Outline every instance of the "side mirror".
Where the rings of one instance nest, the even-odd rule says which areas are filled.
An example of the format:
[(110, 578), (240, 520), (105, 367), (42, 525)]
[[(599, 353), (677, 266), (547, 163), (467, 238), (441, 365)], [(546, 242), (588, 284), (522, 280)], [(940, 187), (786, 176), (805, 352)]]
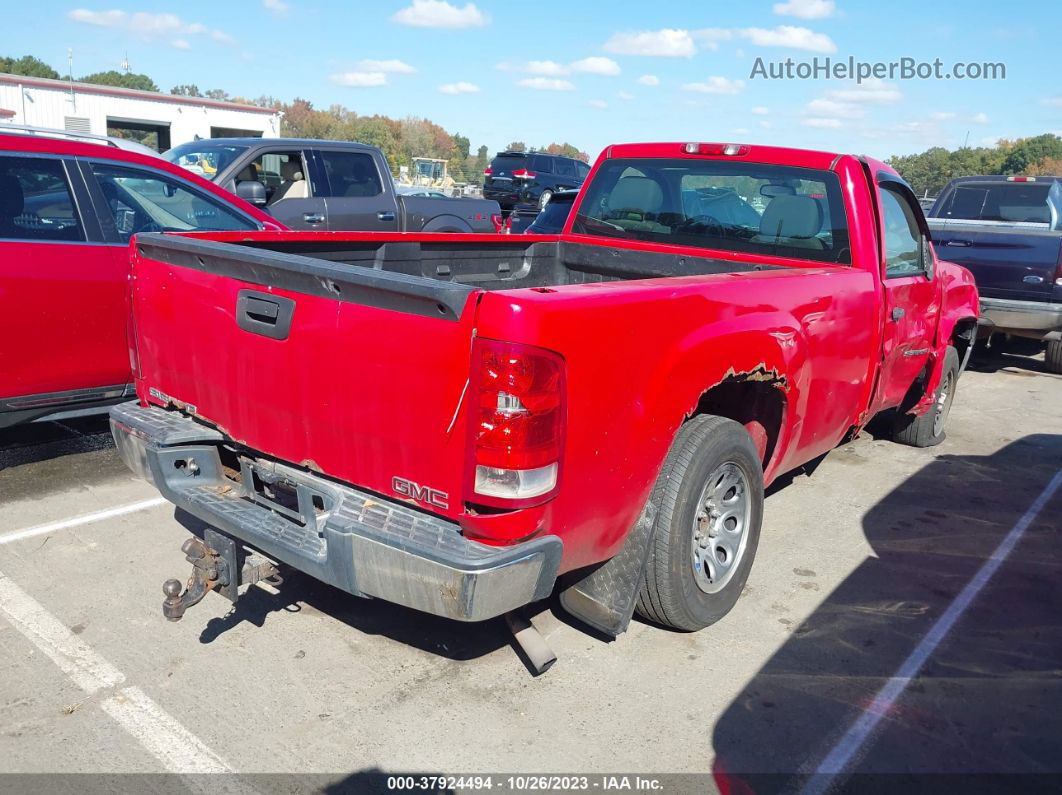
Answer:
[(236, 190), (236, 195), (240, 198), (257, 207), (261, 207), (265, 206), (267, 202), (265, 185), (261, 182), (256, 180), (245, 180), (237, 183)]

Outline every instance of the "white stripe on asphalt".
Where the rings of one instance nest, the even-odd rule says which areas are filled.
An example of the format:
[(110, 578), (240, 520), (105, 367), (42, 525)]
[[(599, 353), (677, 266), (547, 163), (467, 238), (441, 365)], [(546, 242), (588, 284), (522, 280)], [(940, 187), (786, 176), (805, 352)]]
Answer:
[(226, 763), (137, 687), (133, 686), (123, 689), (116, 695), (102, 702), (102, 709), (143, 745), (169, 772), (187, 774), (230, 773), (231, 769)]
[[(0, 572), (0, 614), (6, 615), (13, 627), (23, 634), (31, 643), (50, 658), (76, 685), (89, 694), (120, 685), (126, 680), (126, 676), (76, 636), (41, 605), (6, 576)], [(231, 773), (232, 768), (136, 686), (124, 688), (101, 703), (102, 708), (160, 762), (166, 772), (178, 774)]]
[(91, 513), (69, 519), (56, 521), (27, 528), (0, 535), (0, 545), (12, 543), (17, 541), (111, 518), (159, 506), (167, 502), (164, 498), (158, 497), (139, 502)]
[(124, 675), (94, 651), (50, 614), (36, 601), (0, 572), (0, 610), (20, 632), (45, 654), (85, 692), (91, 694), (101, 689), (117, 686), (125, 681)]
[(1011, 553), (1027, 529), (1062, 486), (1062, 470), (1060, 470), (1007, 534), (979, 570), (934, 624), (892, 677), (878, 692), (871, 702), (818, 766), (814, 775), (802, 791), (802, 795), (819, 795), (829, 790), (867, 743), (880, 720), (890, 712), (893, 705), (963, 614)]

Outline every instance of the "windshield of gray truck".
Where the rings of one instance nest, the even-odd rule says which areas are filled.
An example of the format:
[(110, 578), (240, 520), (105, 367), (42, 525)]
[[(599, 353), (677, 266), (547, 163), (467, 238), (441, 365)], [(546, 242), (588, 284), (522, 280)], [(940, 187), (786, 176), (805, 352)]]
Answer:
[(1051, 220), (1049, 201), (1050, 184), (1025, 182), (986, 182), (982, 183), (963, 183), (956, 185), (935, 213), (935, 217), (951, 219), (1049, 224)]
[(208, 180), (212, 181), (246, 150), (247, 146), (227, 145), (212, 145), (204, 141), (194, 141), (173, 148), (164, 153), (162, 157)]
[(601, 166), (580, 203), (572, 232), (666, 244), (755, 253), (833, 263), (850, 263), (851, 257), (847, 225), (838, 177), (832, 172), (753, 163), (710, 160), (646, 158), (608, 160)]

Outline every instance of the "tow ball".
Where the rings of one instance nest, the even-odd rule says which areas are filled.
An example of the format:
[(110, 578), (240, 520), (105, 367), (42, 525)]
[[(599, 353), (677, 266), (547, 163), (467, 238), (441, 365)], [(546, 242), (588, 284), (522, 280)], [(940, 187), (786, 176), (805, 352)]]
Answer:
[(163, 614), (170, 621), (179, 621), (187, 609), (200, 602), (207, 593), (213, 590), (235, 603), (239, 596), (239, 587), (264, 581), (272, 585), (280, 585), (282, 581), (275, 564), (254, 556), (249, 556), (230, 538), (207, 527), (202, 538), (192, 537), (186, 540), (180, 549), (192, 566), (192, 572), (183, 591), (179, 579), (169, 579), (163, 585), (164, 595)]

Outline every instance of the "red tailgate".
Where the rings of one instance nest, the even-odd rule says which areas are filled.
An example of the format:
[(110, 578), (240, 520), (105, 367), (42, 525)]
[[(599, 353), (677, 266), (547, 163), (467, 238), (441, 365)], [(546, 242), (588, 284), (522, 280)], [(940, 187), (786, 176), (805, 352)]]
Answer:
[(241, 445), (387, 495), (417, 498), (418, 503), (451, 517), (460, 514), (466, 443), (464, 413), (457, 410), (467, 380), (477, 292), (466, 287), (234, 245), (176, 237), (149, 236), (138, 240), (133, 301), (142, 373), (137, 384), (140, 397), (158, 405), (173, 401), (213, 424)]

